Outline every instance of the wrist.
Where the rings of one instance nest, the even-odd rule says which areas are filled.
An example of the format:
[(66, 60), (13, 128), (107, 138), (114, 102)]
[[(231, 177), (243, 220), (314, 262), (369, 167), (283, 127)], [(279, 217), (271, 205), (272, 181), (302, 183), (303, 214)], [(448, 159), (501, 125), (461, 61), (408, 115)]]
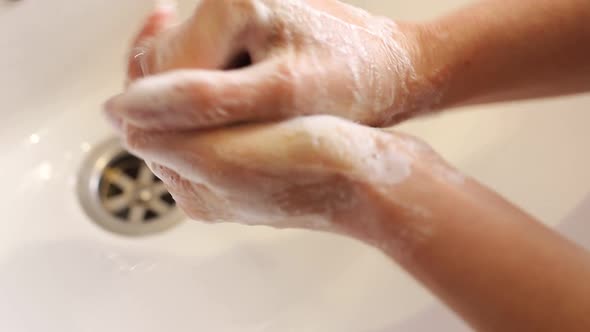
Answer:
[(407, 40), (406, 43), (414, 74), (410, 76), (407, 85), (408, 96), (407, 101), (399, 120), (418, 116), (422, 114), (439, 111), (449, 107), (460, 105), (467, 99), (471, 90), (469, 86), (460, 86), (461, 73), (471, 65), (470, 56), (472, 50), (467, 47), (466, 42), (453, 31), (461, 28), (456, 26), (455, 21), (444, 18), (439, 20), (417, 23), (406, 23), (400, 24), (400, 29)]
[(376, 248), (397, 261), (401, 263), (428, 242), (428, 235), (435, 226), (432, 216), (432, 207), (427, 205), (429, 201), (423, 201), (424, 197), (418, 197), (421, 201), (411, 201), (411, 196), (415, 196), (416, 192), (407, 196), (407, 187), (404, 183), (397, 188), (386, 187), (372, 184), (365, 187), (358, 199), (365, 202), (362, 210), (356, 210), (339, 220), (337, 232), (353, 238)]
[[(395, 139), (391, 144), (403, 155), (408, 154), (411, 159), (409, 171), (404, 178), (391, 182), (386, 179), (378, 181), (368, 173), (359, 189), (356, 201), (362, 201), (363, 210), (358, 213), (349, 215), (346, 232), (350, 236), (379, 248), (393, 258), (399, 261), (428, 244), (432, 236), (449, 214), (457, 202), (464, 201), (466, 190), (471, 187), (470, 181), (445, 162), (428, 147), (422, 143), (404, 135), (394, 134)], [(400, 162), (387, 158), (381, 158), (381, 162)]]
[(433, 86), (439, 93), (437, 98), (431, 106), (431, 111), (437, 111), (452, 107), (497, 101), (494, 97), (496, 90), (506, 89), (509, 83), (505, 80), (499, 80), (498, 77), (507, 76), (502, 72), (516, 72), (517, 68), (510, 69), (507, 59), (511, 58), (511, 49), (505, 44), (512, 39), (500, 33), (497, 22), (491, 20), (485, 15), (475, 13), (468, 9), (435, 20), (417, 24), (413, 30), (417, 52), (415, 59), (416, 75), (418, 84), (422, 86)]
[(410, 83), (411, 98), (412, 102), (409, 111), (412, 117), (414, 116), (438, 110), (444, 107), (442, 104), (449, 87), (453, 70), (453, 55), (449, 43), (443, 41), (444, 35), (435, 24), (428, 22), (424, 23), (418, 23), (410, 25), (407, 33), (411, 42), (411, 57), (414, 68), (414, 74)]

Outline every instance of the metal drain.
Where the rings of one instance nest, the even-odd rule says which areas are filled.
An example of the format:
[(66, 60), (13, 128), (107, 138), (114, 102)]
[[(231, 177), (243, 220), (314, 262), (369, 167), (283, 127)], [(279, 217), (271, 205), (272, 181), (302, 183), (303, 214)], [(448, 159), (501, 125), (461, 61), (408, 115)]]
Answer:
[(78, 193), (82, 207), (92, 220), (105, 229), (114, 233), (131, 236), (146, 235), (161, 232), (178, 224), (183, 218), (172, 197), (168, 192), (163, 184), (149, 169), (144, 161), (126, 152), (115, 138), (108, 141), (94, 149), (81, 170), (78, 185)]

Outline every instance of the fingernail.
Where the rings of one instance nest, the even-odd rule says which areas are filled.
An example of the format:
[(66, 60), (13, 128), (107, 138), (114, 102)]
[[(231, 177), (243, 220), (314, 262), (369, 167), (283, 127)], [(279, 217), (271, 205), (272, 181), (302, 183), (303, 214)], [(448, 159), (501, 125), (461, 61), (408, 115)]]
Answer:
[(112, 112), (114, 110), (117, 100), (120, 98), (121, 94), (117, 95), (116, 95), (110, 98), (106, 101), (105, 101), (103, 105), (103, 109), (108, 112)]
[(108, 120), (111, 125), (115, 128), (118, 133), (119, 133), (123, 132), (124, 128), (124, 123), (122, 119), (121, 118), (108, 113), (106, 113), (107, 120)]
[(141, 46), (133, 49), (134, 55), (134, 59), (137, 63), (141, 71), (142, 77), (149, 75), (147, 60), (147, 56), (149, 49), (148, 47)]

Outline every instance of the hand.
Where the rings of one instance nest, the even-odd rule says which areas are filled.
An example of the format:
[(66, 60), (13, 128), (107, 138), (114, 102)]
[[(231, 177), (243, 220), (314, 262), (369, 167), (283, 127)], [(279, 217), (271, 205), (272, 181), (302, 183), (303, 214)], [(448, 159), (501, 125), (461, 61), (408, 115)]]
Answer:
[[(204, 0), (190, 19), (180, 25), (174, 25), (174, 10), (169, 8), (156, 10), (138, 37), (130, 57), (129, 75), (131, 84), (126, 92), (107, 103), (107, 109), (111, 115), (143, 129), (174, 130), (213, 127), (237, 123), (273, 120), (301, 115), (330, 114), (369, 125), (388, 125), (420, 105), (426, 105), (430, 99), (424, 91), (418, 91), (413, 64), (415, 44), (411, 29), (334, 0)], [(152, 76), (133, 81), (147, 74)]]
[(422, 212), (417, 208), (422, 204), (426, 208), (431, 195), (415, 196), (427, 191), (437, 181), (436, 177), (445, 166), (429, 148), (410, 137), (362, 126), (332, 116), (310, 116), (285, 121), (277, 124), (248, 125), (200, 132), (177, 132), (157, 133), (129, 127), (124, 134), (124, 139), (130, 151), (147, 160), (155, 174), (163, 180), (179, 205), (191, 218), (213, 222), (222, 221), (261, 225), (315, 229), (343, 233), (368, 241), (375, 241), (392, 233), (383, 231), (392, 225), (390, 220)]

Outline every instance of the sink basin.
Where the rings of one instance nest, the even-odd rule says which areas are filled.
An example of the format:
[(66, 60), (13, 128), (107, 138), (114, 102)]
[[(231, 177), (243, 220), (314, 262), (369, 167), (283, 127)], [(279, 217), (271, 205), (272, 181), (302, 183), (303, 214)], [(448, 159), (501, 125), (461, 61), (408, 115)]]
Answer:
[[(467, 327), (399, 268), (374, 249), (352, 240), (327, 234), (234, 225), (210, 225), (188, 220), (165, 232), (147, 237), (126, 237), (107, 232), (88, 217), (80, 203), (76, 191), (79, 171), (93, 150), (114, 135), (100, 113), (101, 102), (121, 89), (125, 52), (131, 37), (152, 6), (148, 1), (80, 0), (56, 0), (12, 2), (0, 4), (0, 85), (3, 104), (3, 124), (0, 133), (1, 161), (5, 190), (0, 203), (5, 227), (0, 233), (0, 330), (15, 332), (33, 331), (62, 332), (97, 331), (196, 331), (235, 332), (265, 331), (354, 332), (428, 331), (468, 331)], [(495, 189), (552, 227), (567, 219), (579, 242), (590, 239), (590, 230), (580, 231), (579, 217), (590, 215), (590, 208), (577, 207), (590, 190), (590, 156), (580, 147), (590, 139), (586, 126), (590, 121), (590, 96), (581, 96), (542, 101), (478, 107), (403, 124), (400, 129), (424, 138), (459, 168)], [(372, 1), (356, 1), (357, 5), (394, 17), (414, 19), (436, 15), (468, 1)], [(181, 1), (180, 8), (188, 16), (196, 1)]]

